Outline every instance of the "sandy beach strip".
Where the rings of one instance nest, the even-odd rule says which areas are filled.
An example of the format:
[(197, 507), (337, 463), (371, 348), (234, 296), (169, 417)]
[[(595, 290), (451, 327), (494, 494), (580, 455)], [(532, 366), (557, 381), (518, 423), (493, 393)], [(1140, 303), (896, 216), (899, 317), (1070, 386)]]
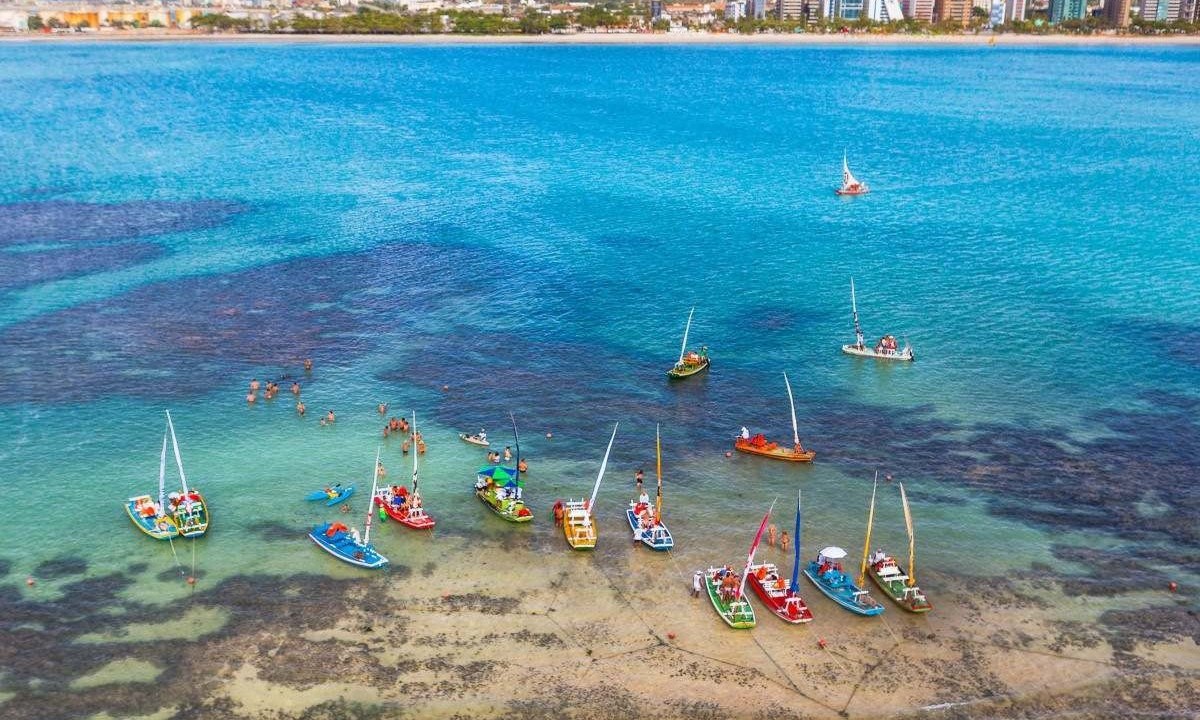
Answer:
[(985, 34), (939, 35), (883, 34), (830, 34), (818, 33), (745, 35), (724, 33), (587, 33), (528, 35), (474, 35), (452, 34), (400, 35), (208, 33), (183, 31), (112, 31), (106, 32), (44, 34), (32, 33), (0, 35), (0, 42), (22, 43), (93, 42), (202, 42), (268, 44), (377, 44), (450, 46), (457, 45), (530, 45), (771, 46), (817, 45), (826, 46), (1003, 46), (1019, 47), (1040, 46), (1200, 46), (1200, 35), (1141, 36), (1123, 35), (1071, 35)]

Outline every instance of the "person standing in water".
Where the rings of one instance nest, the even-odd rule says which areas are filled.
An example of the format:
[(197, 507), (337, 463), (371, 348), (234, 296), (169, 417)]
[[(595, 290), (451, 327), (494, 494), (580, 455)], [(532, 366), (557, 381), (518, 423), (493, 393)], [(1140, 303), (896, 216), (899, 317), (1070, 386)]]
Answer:
[(296, 402), (296, 411), (300, 417), (305, 415), (306, 409), (305, 404), (301, 401)]

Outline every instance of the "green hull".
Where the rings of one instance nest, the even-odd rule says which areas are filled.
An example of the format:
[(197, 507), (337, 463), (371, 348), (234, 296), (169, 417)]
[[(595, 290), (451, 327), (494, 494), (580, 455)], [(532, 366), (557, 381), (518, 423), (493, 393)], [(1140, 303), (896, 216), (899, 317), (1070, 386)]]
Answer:
[(666, 372), (667, 376), (672, 379), (683, 379), (697, 374), (709, 368), (710, 360), (706, 359), (698, 365), (686, 365), (679, 367), (674, 367)]
[(721, 597), (717, 587), (713, 580), (711, 573), (705, 572), (705, 584), (709, 598), (714, 608), (725, 622), (731, 627), (737, 629), (749, 629), (755, 627), (756, 621), (752, 606), (744, 598), (739, 602), (728, 602)]
[(500, 501), (496, 499), (494, 493), (490, 493), (486, 491), (477, 491), (477, 497), (490, 509), (496, 514), (507, 521), (517, 523), (531, 522), (534, 516), (528, 510), (523, 502), (511, 500)]
[[(868, 566), (868, 573), (874, 582), (896, 605), (910, 612), (917, 613), (930, 612), (933, 608), (923, 593), (910, 594), (906, 599), (905, 594), (907, 586), (904, 580), (894, 579), (885, 579), (879, 575), (873, 566)], [(897, 565), (902, 574), (905, 574), (903, 568)]]

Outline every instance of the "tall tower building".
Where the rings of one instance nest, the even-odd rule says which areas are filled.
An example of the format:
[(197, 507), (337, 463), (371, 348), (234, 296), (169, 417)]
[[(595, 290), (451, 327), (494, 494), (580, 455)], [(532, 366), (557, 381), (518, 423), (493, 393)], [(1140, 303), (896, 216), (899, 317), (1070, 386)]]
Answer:
[(973, 6), (973, 0), (936, 0), (934, 12), (936, 21), (941, 22), (952, 21), (966, 28), (970, 23), (971, 13)]
[[(1086, 0), (1051, 0), (1049, 11), (1049, 19), (1052, 24), (1059, 24), (1066, 20), (1079, 20), (1084, 18), (1087, 13), (1087, 5)], [(1143, 0), (1143, 2), (1152, 2), (1155, 0)]]
[(1006, 18), (1008, 22), (1019, 22), (1025, 20), (1026, 10), (1026, 0), (1006, 0)]
[(1110, 25), (1117, 27), (1127, 27), (1129, 23), (1130, 0), (1105, 0), (1103, 11), (1103, 16)]
[(778, 5), (778, 18), (782, 20), (787, 19), (792, 19), (796, 20), (804, 18), (804, 10), (805, 0), (779, 0)]
[(923, 22), (933, 22), (934, 0), (904, 0), (903, 7), (905, 17)]

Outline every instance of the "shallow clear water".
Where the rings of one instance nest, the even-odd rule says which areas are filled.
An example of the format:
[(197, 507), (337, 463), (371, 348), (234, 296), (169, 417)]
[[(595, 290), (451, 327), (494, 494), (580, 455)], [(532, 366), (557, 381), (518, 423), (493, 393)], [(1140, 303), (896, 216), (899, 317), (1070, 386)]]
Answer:
[[(213, 532), (194, 549), (209, 579), (241, 571), (351, 573), (309, 546), (305, 528), (333, 514), (300, 498), (331, 479), (359, 482), (353, 517), (360, 517), (381, 424), (375, 403), (418, 414), (431, 448), (421, 470), (428, 507), (440, 523), (432, 538), (376, 527), (377, 546), (397, 562), (435, 552), (439, 535), (567, 553), (547, 519), (552, 499), (589, 491), (613, 422), (622, 422), (600, 503), (602, 540), (619, 544), (634, 468), (652, 468), (654, 423), (663, 424), (668, 516), (683, 567), (739, 558), (763, 510), (778, 497), (782, 527), (798, 487), (806, 494), (805, 549), (839, 543), (859, 553), (873, 471), (903, 479), (912, 494), (924, 569), (989, 575), (1042, 563), (1068, 573), (1080, 569), (1056, 547), (1160, 548), (1159, 559), (1195, 553), (1197, 496), (1189, 477), (1200, 454), (1194, 411), (1200, 385), (1200, 193), (1200, 53), (1188, 48), (861, 48), (105, 46), (0, 46), (0, 412), (0, 547), (22, 576), (53, 556), (82, 555), (95, 574), (142, 557), (151, 565), (134, 590), (145, 601), (181, 592), (171, 552), (133, 531), (119, 502), (154, 485), (164, 407), (173, 409), (188, 473), (213, 505)], [(488, 514), (468, 492), (480, 454), (453, 434), (483, 426), (504, 443), (508, 410), (515, 412), (532, 465), (527, 493), (539, 516), (533, 527), (510, 528)], [(722, 455), (741, 424), (786, 439), (789, 423), (781, 371), (790, 373), (803, 440), (819, 453), (812, 468)], [(853, 274), (866, 333), (905, 335), (918, 352), (912, 366), (875, 365), (838, 354), (851, 335), (848, 280)], [(246, 407), (247, 381), (294, 373), (307, 355), (317, 366), (303, 381), (309, 417), (296, 418), (290, 395)], [(715, 362), (709, 374), (673, 386), (665, 383), (690, 306), (697, 306), (691, 340), (709, 345)], [(898, 549), (904, 541), (897, 491), (882, 484), (876, 539)], [(834, 198), (843, 148), (873, 194), (850, 200)], [(382, 449), (391, 477), (405, 476), (397, 441)], [(319, 412), (336, 409), (336, 427), (319, 427)], [(83, 532), (63, 532), (71, 517), (85, 517)]]

